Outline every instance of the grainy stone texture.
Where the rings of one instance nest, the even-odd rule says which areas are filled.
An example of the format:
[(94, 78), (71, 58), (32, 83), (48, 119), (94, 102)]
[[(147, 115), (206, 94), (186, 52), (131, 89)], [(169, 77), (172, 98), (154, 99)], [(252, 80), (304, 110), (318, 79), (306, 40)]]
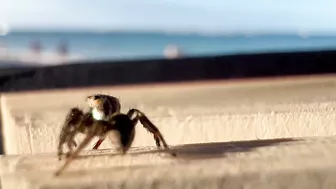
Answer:
[(192, 188), (216, 188), (237, 189), (246, 188), (285, 189), (290, 188), (323, 189), (336, 188), (336, 136), (329, 137), (316, 137), (289, 139), (277, 139), (249, 141), (181, 145), (173, 147), (179, 156), (175, 159), (162, 152), (157, 152), (151, 147), (142, 147), (132, 148), (129, 153), (123, 156), (115, 154), (113, 150), (84, 151), (79, 158), (75, 160), (65, 172), (58, 178), (53, 177), (53, 173), (61, 166), (63, 162), (58, 161), (55, 154), (43, 154), (12, 156), (4, 156), (0, 158), (0, 171), (2, 188), (45, 189), (59, 189), (76, 188), (80, 189), (95, 188), (105, 189), (114, 188)]
[[(145, 112), (148, 116), (160, 129), (170, 145), (193, 143), (216, 142), (287, 137), (324, 136), (336, 134), (336, 89), (336, 76), (331, 76), (304, 79), (259, 81), (245, 82), (223, 82), (192, 84), (132, 87), (103, 87), (86, 89), (4, 94), (1, 99), (5, 150), (6, 154), (29, 154), (55, 152), (61, 124), (67, 111), (74, 106), (86, 107), (84, 98), (93, 93), (105, 93), (119, 97), (122, 103), (122, 109), (125, 113), (130, 107), (135, 107)], [(153, 139), (140, 125), (137, 129), (137, 135), (133, 146), (155, 146)], [(111, 148), (111, 143), (107, 139), (100, 148)], [(77, 140), (81, 140), (82, 136), (78, 136)]]

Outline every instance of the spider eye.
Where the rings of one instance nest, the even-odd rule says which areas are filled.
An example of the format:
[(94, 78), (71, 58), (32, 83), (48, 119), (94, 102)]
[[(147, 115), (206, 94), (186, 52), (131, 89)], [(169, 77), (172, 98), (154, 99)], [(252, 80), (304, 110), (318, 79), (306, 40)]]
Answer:
[(94, 100), (100, 99), (99, 98), (96, 94), (94, 97)]

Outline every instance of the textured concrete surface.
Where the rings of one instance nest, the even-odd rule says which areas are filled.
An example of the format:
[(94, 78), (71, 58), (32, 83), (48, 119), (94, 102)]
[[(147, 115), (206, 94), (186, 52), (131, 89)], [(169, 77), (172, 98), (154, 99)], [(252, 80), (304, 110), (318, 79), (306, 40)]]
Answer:
[[(285, 79), (227, 82), (202, 83), (187, 85), (174, 85), (131, 87), (104, 87), (84, 89), (4, 94), (1, 99), (5, 150), (7, 154), (27, 154), (55, 152), (61, 124), (68, 109), (74, 106), (85, 108), (84, 98), (93, 93), (105, 93), (120, 97), (122, 104), (122, 110), (126, 111), (131, 107), (135, 107), (145, 112), (148, 116), (160, 129), (170, 145), (193, 143), (216, 142), (291, 137), (318, 136), (326, 136), (336, 134), (336, 89), (336, 76), (327, 76), (325, 77), (313, 77), (298, 79)], [(153, 138), (140, 125), (137, 129), (137, 135), (133, 146), (154, 146)], [(111, 143), (107, 139), (100, 148), (111, 148)], [(76, 139), (81, 140), (82, 135)]]
[(205, 188), (210, 189), (214, 188), (239, 189), (243, 188), (278, 189), (292, 188), (321, 189), (331, 189), (336, 187), (336, 136), (317, 137), (290, 139), (279, 139), (222, 143), (215, 143), (183, 145), (173, 147), (178, 154), (178, 158), (173, 158), (152, 148), (141, 147), (133, 148), (126, 156), (121, 156), (110, 150), (86, 151), (81, 154), (60, 177), (56, 178), (52, 175), (63, 162), (59, 162), (55, 154), (42, 154), (14, 156), (4, 156), (0, 158), (0, 171), (2, 188), (11, 188), (36, 189), (40, 188), (57, 189), (76, 188), (80, 189), (89, 188), (149, 188)]

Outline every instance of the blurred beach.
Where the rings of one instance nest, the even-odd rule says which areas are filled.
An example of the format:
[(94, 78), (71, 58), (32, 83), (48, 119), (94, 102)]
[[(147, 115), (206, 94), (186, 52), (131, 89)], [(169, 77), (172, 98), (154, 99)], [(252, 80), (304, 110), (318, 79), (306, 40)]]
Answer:
[(205, 35), (188, 33), (182, 34), (175, 33), (145, 32), (77, 32), (29, 31), (14, 31), (0, 37), (0, 63), (7, 61), (18, 61), (24, 64), (32, 63), (38, 65), (64, 64), (76, 61), (91, 59), (108, 60), (140, 59), (163, 58), (175, 58), (179, 57), (217, 55), (250, 53), (313, 50), (331, 50), (336, 49), (336, 35), (320, 36), (309, 36), (296, 34), (268, 35)]
[[(11, 51), (7, 49), (3, 48), (1, 49), (0, 50), (0, 63), (9, 62), (13, 62), (20, 63), (23, 65), (46, 65), (65, 64), (71, 62), (82, 60), (85, 60), (85, 57), (81, 56), (69, 55), (63, 56), (56, 53), (50, 52), (42, 52), (38, 54), (33, 53), (27, 50), (25, 51)], [(11, 64), (7, 65), (8, 66)]]

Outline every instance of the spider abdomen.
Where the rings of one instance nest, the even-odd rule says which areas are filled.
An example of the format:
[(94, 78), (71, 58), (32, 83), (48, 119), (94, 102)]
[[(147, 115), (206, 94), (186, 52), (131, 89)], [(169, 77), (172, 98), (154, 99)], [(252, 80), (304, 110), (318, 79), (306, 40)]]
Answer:
[(109, 121), (112, 127), (113, 125), (113, 130), (116, 130), (118, 133), (120, 138), (120, 142), (123, 148), (124, 149), (122, 150), (126, 152), (131, 145), (134, 139), (135, 133), (135, 125), (129, 117), (128, 115), (122, 114), (116, 114), (118, 115), (114, 115)]

